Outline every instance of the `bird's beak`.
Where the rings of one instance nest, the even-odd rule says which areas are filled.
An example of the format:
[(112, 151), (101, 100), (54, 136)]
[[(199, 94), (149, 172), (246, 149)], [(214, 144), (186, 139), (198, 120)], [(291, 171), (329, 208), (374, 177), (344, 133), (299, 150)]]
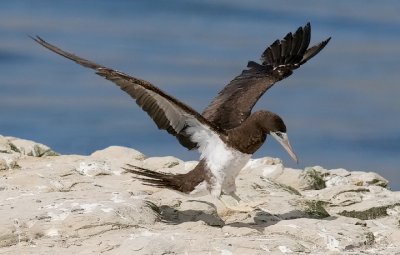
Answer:
[(270, 132), (271, 136), (277, 140), (284, 148), (295, 162), (298, 163), (298, 161), (297, 157), (292, 148), (289, 142), (289, 141), (288, 137), (286, 133), (280, 132), (279, 135), (275, 132)]

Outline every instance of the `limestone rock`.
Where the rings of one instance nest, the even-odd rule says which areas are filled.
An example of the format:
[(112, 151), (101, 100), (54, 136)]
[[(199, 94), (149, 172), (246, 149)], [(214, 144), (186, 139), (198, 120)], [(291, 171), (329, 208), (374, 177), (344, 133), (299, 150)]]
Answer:
[(48, 146), (35, 142), (28, 140), (12, 137), (6, 137), (8, 140), (11, 146), (15, 151), (20, 152), (24, 155), (32, 156), (36, 157), (51, 156), (55, 156), (60, 155), (49, 148)]
[(9, 168), (7, 162), (3, 159), (0, 158), (0, 171), (8, 170)]
[(76, 169), (77, 172), (83, 175), (91, 176), (104, 175), (108, 175), (112, 174), (112, 172), (110, 166), (106, 162), (97, 160), (92, 160), (90, 161), (84, 161), (80, 162), (78, 167)]
[(101, 150), (100, 150), (93, 152), (90, 156), (95, 157), (93, 158), (108, 159), (123, 160), (128, 162), (132, 160), (143, 160), (146, 158), (145, 155), (138, 151), (134, 149), (118, 146), (111, 146)]
[[(111, 146), (102, 150), (96, 151), (90, 155), (91, 158), (96, 159), (97, 162), (104, 165), (105, 168), (103, 174), (108, 174), (105, 172), (112, 172), (112, 174), (120, 175), (125, 172), (124, 168), (129, 164), (137, 166), (142, 166), (145, 155), (138, 151), (133, 149), (119, 146)], [(102, 170), (102, 167), (98, 168)]]
[(143, 161), (143, 163), (142, 167), (145, 168), (152, 170), (170, 168), (172, 168), (176, 166), (184, 164), (183, 163), (183, 161), (177, 158), (171, 156), (168, 156), (164, 157), (156, 157), (148, 158)]
[(317, 167), (309, 167), (305, 168), (303, 172), (299, 175), (301, 182), (302, 190), (318, 190), (322, 189), (326, 187), (326, 184), (324, 178), (327, 174), (326, 170), (321, 167), (315, 166)]
[(21, 158), (21, 154), (18, 148), (13, 144), (6, 137), (0, 136), (0, 171), (3, 170), (14, 169), (19, 168), (17, 161)]
[[(400, 192), (389, 191), (387, 180), (374, 173), (354, 172), (343, 169), (328, 170), (321, 167), (312, 167), (305, 170), (285, 168), (279, 159), (264, 158), (252, 160), (242, 171), (236, 181), (238, 194), (242, 200), (240, 204), (254, 209), (248, 212), (230, 211), (218, 200), (210, 196), (196, 197), (185, 196), (173, 191), (143, 185), (122, 169), (127, 163), (160, 171), (182, 173), (191, 170), (198, 162), (185, 162), (173, 157), (146, 157), (136, 150), (114, 146), (95, 152), (89, 156), (63, 155), (56, 157), (37, 157), (44, 154), (34, 152), (34, 142), (12, 138), (0, 137), (0, 208), (0, 254), (208, 254), (374, 254), (400, 254)], [(11, 162), (15, 162), (20, 168), (13, 168)]]
[(12, 153), (12, 147), (9, 141), (9, 140), (2, 136), (0, 136), (0, 153)]
[(389, 182), (377, 173), (369, 172), (365, 173), (365, 172), (354, 171), (351, 175), (351, 179), (352, 183), (358, 186), (369, 186), (371, 185), (376, 186), (380, 186), (385, 188), (387, 187)]
[(242, 171), (245, 173), (248, 172), (253, 172), (262, 173), (263, 176), (271, 179), (275, 179), (283, 173), (284, 169), (284, 167), (281, 160), (277, 158), (264, 157), (264, 158), (255, 159), (251, 159), (245, 166)]

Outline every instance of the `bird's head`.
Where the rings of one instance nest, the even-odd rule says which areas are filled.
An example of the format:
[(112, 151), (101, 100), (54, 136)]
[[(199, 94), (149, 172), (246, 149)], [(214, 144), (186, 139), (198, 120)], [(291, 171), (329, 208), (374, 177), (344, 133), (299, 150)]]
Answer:
[(278, 141), (282, 146), (288, 153), (294, 161), (298, 162), (297, 156), (296, 155), (290, 144), (287, 133), (286, 125), (285, 124), (281, 117), (274, 113), (267, 111), (263, 111), (263, 119), (260, 124), (261, 124), (264, 131)]

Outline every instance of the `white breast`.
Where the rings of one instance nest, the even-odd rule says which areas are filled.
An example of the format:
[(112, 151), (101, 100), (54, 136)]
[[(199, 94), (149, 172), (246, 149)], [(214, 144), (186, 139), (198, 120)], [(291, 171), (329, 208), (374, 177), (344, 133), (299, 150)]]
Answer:
[(201, 128), (195, 127), (190, 127), (185, 131), (190, 134), (191, 140), (199, 145), (198, 149), (201, 154), (201, 159), (205, 159), (207, 166), (214, 177), (213, 184), (211, 188), (211, 194), (215, 196), (220, 196), (222, 191), (227, 194), (236, 191), (235, 179), (241, 170), (249, 160), (251, 156), (250, 154), (245, 154), (226, 146), (226, 145), (217, 134), (207, 127), (203, 126)]

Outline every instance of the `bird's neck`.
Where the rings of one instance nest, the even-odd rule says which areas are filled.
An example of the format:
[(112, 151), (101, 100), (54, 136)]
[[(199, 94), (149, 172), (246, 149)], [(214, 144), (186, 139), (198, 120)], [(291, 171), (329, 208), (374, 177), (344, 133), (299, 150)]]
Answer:
[(239, 126), (233, 129), (227, 131), (228, 135), (228, 143), (233, 147), (237, 148), (240, 152), (248, 154), (254, 154), (262, 145), (265, 141), (267, 135), (257, 123), (255, 123), (259, 120), (252, 115)]

